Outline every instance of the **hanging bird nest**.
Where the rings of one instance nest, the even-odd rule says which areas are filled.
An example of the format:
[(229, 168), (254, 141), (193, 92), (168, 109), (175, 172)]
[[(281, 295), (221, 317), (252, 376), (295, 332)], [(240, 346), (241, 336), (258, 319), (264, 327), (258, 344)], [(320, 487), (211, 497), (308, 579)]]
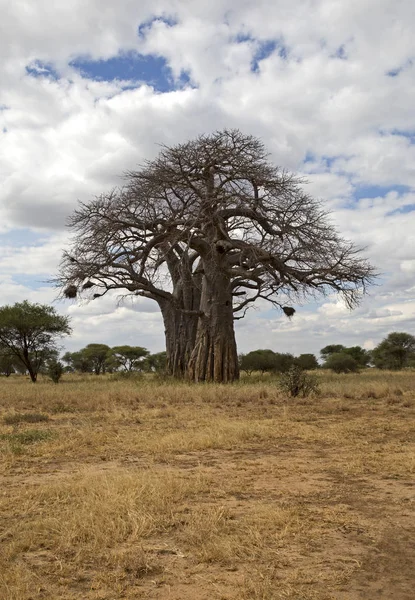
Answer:
[(89, 289), (94, 286), (94, 283), (90, 281), (87, 281), (87, 282), (83, 284), (82, 289), (82, 290)]
[(64, 291), (64, 296), (69, 299), (71, 299), (76, 298), (77, 294), (77, 287), (74, 285), (69, 285)]
[(296, 312), (294, 308), (292, 307), (283, 306), (282, 309), (285, 315), (289, 318), (291, 318), (295, 313)]

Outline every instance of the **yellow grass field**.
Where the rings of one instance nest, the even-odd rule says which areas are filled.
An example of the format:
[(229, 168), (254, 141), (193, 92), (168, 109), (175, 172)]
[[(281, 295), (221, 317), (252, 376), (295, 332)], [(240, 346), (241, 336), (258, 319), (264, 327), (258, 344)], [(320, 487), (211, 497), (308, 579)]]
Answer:
[(98, 377), (67, 376), (58, 386), (44, 379), (33, 385), (23, 377), (0, 378), (0, 600), (108, 600), (129, 599), (209, 600), (280, 599), (305, 600), (413, 600), (415, 596), (415, 372), (383, 373), (370, 370), (359, 375), (319, 374), (321, 394), (317, 397), (295, 399), (284, 397), (272, 379), (248, 379), (236, 385), (192, 385)]

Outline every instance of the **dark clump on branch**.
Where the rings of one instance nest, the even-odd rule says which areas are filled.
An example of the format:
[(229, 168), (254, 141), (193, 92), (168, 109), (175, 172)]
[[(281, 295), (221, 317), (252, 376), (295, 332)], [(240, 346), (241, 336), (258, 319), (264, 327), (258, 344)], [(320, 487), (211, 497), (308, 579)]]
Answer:
[(70, 285), (65, 288), (63, 293), (65, 297), (69, 299), (73, 299), (76, 298), (77, 294), (77, 286), (73, 285)]
[(94, 283), (90, 281), (85, 282), (82, 286), (82, 290), (90, 289), (90, 288), (94, 287)]
[(152, 299), (158, 303), (163, 316), (166, 334), (168, 369), (173, 373), (185, 374), (192, 380), (230, 381), (238, 377), (238, 364), (234, 332), (234, 320), (244, 317), (248, 308), (263, 299), (281, 310), (290, 318), (296, 311), (290, 305), (321, 294), (339, 293), (350, 308), (356, 306), (374, 275), (373, 269), (353, 243), (342, 238), (330, 222), (321, 202), (307, 194), (300, 178), (272, 164), (261, 141), (237, 130), (223, 130), (174, 147), (163, 147), (158, 157), (137, 170), (126, 173), (125, 185), (79, 206), (71, 218), (70, 225), (76, 236), (70, 252), (64, 255), (59, 282), (66, 290), (81, 287), (87, 293), (86, 280), (94, 279), (95, 298), (115, 290)]

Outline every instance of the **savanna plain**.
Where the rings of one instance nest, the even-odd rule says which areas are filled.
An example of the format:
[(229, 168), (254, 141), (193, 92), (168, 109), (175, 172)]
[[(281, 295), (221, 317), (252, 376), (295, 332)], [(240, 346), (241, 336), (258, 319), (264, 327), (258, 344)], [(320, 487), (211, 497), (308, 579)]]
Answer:
[(45, 379), (33, 385), (22, 375), (0, 379), (0, 600), (130, 600), (135, 599), (208, 600), (278, 599), (313, 600), (412, 600), (415, 596), (415, 371), (383, 372), (370, 369), (354, 376), (319, 372), (320, 394), (306, 398), (287, 398), (272, 377), (247, 377), (236, 385), (194, 385), (141, 378), (66, 375), (58, 386)]

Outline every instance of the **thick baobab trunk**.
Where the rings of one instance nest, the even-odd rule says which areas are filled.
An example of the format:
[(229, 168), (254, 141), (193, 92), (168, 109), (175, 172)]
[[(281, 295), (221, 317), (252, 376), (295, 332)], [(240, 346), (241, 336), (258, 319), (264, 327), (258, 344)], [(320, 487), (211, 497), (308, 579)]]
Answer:
[(198, 315), (201, 293), (201, 275), (192, 275), (190, 270), (183, 269), (181, 276), (175, 283), (173, 291), (173, 300), (159, 300), (159, 305), (162, 313), (165, 329), (167, 364), (167, 372), (174, 377), (181, 378), (185, 376), (188, 364), (194, 347), (198, 323)]
[(231, 286), (229, 277), (220, 272), (219, 265), (213, 261), (213, 265), (205, 266), (200, 307), (203, 314), (199, 317), (195, 344), (186, 374), (189, 379), (196, 382), (203, 381), (210, 381), (224, 383), (231, 382), (239, 378), (239, 370), (234, 328)]
[(183, 378), (194, 347), (198, 320), (196, 315), (187, 314), (176, 308), (170, 303), (166, 303), (161, 306), (162, 314), (165, 328), (167, 367), (168, 374), (178, 378)]

